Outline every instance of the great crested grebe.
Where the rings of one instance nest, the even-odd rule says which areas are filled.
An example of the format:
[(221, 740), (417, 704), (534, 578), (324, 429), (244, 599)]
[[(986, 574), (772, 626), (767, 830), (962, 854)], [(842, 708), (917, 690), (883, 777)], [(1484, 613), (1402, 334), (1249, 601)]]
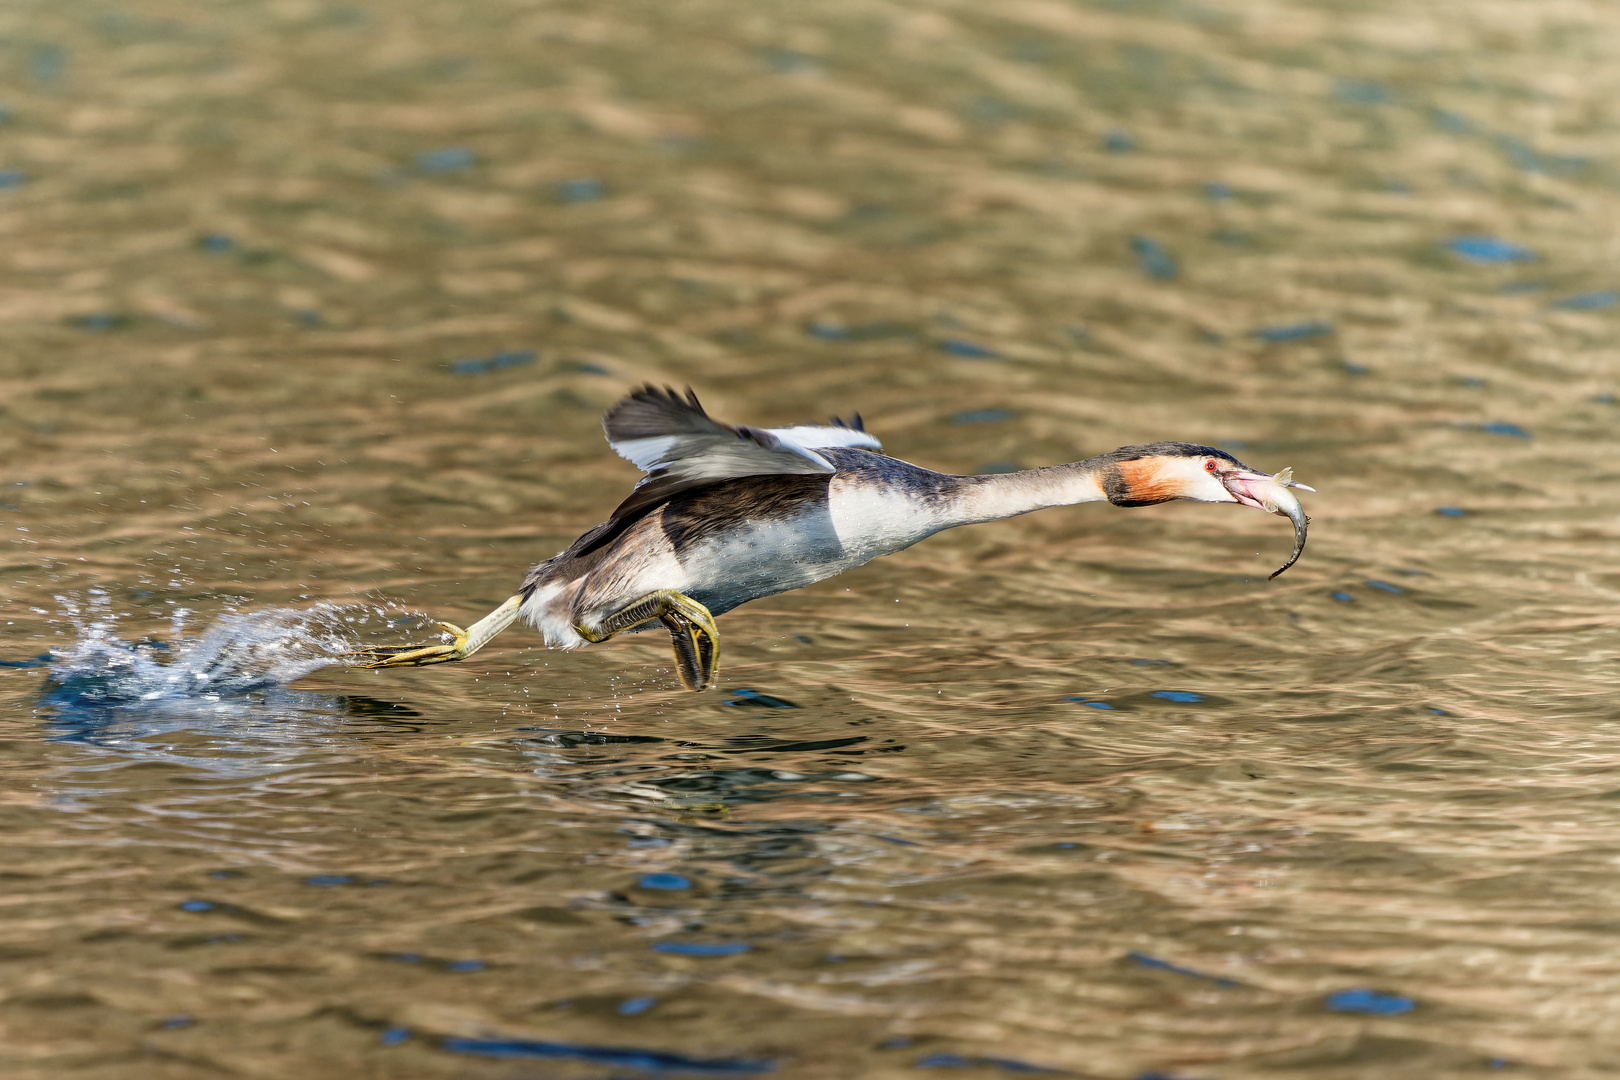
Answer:
[(521, 616), (541, 631), (547, 646), (570, 649), (598, 643), (656, 618), (669, 629), (681, 683), (694, 692), (714, 685), (719, 641), (713, 617), (755, 599), (809, 585), (902, 549), (946, 528), (997, 520), (1048, 507), (1102, 501), (1129, 508), (1179, 499), (1250, 506), (1290, 518), (1296, 531), (1293, 552), (1273, 578), (1294, 564), (1303, 552), (1309, 520), (1288, 488), (1312, 489), (1293, 481), (1290, 468), (1273, 475), (1253, 471), (1222, 450), (1175, 441), (1129, 446), (1078, 462), (1003, 474), (964, 476), (936, 473), (881, 453), (881, 444), (855, 420), (768, 430), (720, 423), (707, 416), (695, 395), (647, 386), (613, 404), (602, 421), (610, 447), (646, 473), (606, 521), (582, 535), (563, 552), (528, 571), (518, 592), (469, 628), (438, 623), (454, 639), (446, 644), (374, 647), (355, 654), (369, 668), (420, 666), (467, 659)]

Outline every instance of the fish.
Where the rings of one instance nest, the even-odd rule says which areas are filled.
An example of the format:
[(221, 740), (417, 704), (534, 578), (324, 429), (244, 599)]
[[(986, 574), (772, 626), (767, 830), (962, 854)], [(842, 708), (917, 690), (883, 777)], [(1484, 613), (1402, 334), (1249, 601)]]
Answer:
[(1311, 520), (1304, 512), (1299, 500), (1287, 489), (1294, 488), (1315, 492), (1314, 488), (1293, 480), (1291, 467), (1287, 467), (1272, 476), (1269, 484), (1250, 488), (1259, 497), (1263, 510), (1288, 518), (1294, 526), (1295, 534), (1294, 547), (1287, 561), (1267, 578), (1272, 580), (1293, 566), (1300, 559), (1306, 544), (1308, 527)]

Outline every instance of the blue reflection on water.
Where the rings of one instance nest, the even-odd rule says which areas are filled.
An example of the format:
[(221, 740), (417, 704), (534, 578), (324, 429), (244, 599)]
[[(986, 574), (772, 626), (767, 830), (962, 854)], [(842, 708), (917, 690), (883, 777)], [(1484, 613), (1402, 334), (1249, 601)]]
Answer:
[(452, 375), (476, 375), (523, 366), (531, 365), (537, 361), (539, 355), (533, 350), (511, 350), (493, 354), (489, 357), (456, 359), (445, 366)]
[(577, 178), (564, 181), (557, 185), (557, 196), (560, 201), (570, 203), (594, 201), (604, 198), (607, 193), (606, 185), (602, 180), (595, 178)]
[(1535, 253), (1526, 247), (1487, 235), (1472, 234), (1454, 237), (1444, 242), (1446, 247), (1454, 253), (1468, 261), (1483, 264), (1495, 264), (1533, 261), (1536, 257)]
[(973, 342), (961, 339), (946, 339), (940, 343), (940, 348), (945, 352), (959, 357), (979, 359), (988, 359), (999, 358), (1000, 354), (992, 348)]
[(413, 164), (416, 171), (423, 174), (440, 174), (458, 171), (471, 167), (476, 161), (476, 155), (469, 149), (461, 147), (451, 147), (420, 153), (415, 156)]
[(955, 413), (951, 418), (954, 423), (968, 425), (1000, 422), (1016, 417), (1016, 412), (1002, 408), (982, 408)]
[(1522, 439), (1531, 439), (1531, 435), (1526, 429), (1519, 425), (1507, 422), (1497, 421), (1480, 424), (1478, 429), (1487, 433)]
[(673, 955), (705, 958), (737, 955), (749, 951), (752, 946), (741, 942), (718, 943), (678, 942), (657, 942), (652, 946), (653, 951), (668, 955)]
[(1166, 971), (1175, 974), (1208, 981), (1225, 988), (1237, 987), (1242, 984), (1228, 978), (1209, 974), (1190, 968), (1142, 952), (1134, 951), (1126, 955), (1140, 967)]
[(639, 886), (644, 889), (678, 891), (691, 889), (692, 885), (691, 880), (682, 875), (674, 873), (654, 873), (643, 875), (638, 882)]
[(915, 1068), (970, 1068), (995, 1067), (1009, 1072), (1054, 1074), (1064, 1071), (1050, 1067), (1036, 1065), (1015, 1059), (989, 1056), (968, 1056), (947, 1052), (935, 1052), (919, 1058), (915, 1063)]
[(1620, 291), (1606, 290), (1575, 295), (1552, 302), (1549, 306), (1556, 309), (1571, 310), (1594, 310), (1610, 308), (1620, 303)]
[(842, 341), (847, 340), (852, 336), (848, 327), (841, 324), (825, 321), (813, 321), (807, 327), (807, 332), (813, 336), (825, 341)]
[(28, 57), (28, 70), (33, 79), (38, 83), (47, 85), (55, 83), (61, 76), (67, 64), (67, 51), (57, 44), (41, 44), (33, 48)]
[(1361, 80), (1340, 80), (1335, 86), (1333, 94), (1335, 98), (1349, 103), (1370, 105), (1389, 104), (1395, 101), (1394, 96), (1388, 88), (1377, 82)]
[(733, 698), (720, 704), (727, 706), (765, 708), (799, 708), (796, 704), (788, 700), (759, 692), (749, 688), (737, 688), (727, 691)]
[(684, 1072), (717, 1075), (739, 1075), (772, 1071), (775, 1064), (769, 1060), (699, 1058), (667, 1051), (629, 1047), (611, 1047), (522, 1039), (484, 1039), (453, 1037), (442, 1040), (440, 1046), (451, 1053), (506, 1059), (545, 1059), (582, 1061), (636, 1069), (652, 1073)]
[(1131, 248), (1137, 256), (1139, 268), (1147, 275), (1156, 279), (1167, 280), (1177, 278), (1178, 268), (1174, 259), (1164, 246), (1150, 237), (1139, 235), (1131, 238)]
[(1522, 138), (1507, 134), (1495, 134), (1492, 140), (1514, 164), (1523, 171), (1551, 175), (1567, 175), (1581, 170), (1588, 164), (1587, 159), (1574, 155), (1549, 154), (1537, 150)]
[(1355, 988), (1333, 993), (1327, 999), (1327, 1006), (1333, 1011), (1361, 1013), (1380, 1016), (1397, 1015), (1412, 1011), (1417, 1007), (1413, 999), (1398, 994), (1382, 994), (1366, 988)]
[(1254, 331), (1254, 336), (1259, 340), (1266, 343), (1279, 343), (1332, 334), (1333, 328), (1331, 323), (1321, 320), (1312, 320), (1301, 322), (1260, 328)]
[(1475, 129), (1472, 121), (1460, 114), (1444, 109), (1434, 109), (1432, 116), (1437, 126), (1454, 134), (1465, 134), (1470, 133)]

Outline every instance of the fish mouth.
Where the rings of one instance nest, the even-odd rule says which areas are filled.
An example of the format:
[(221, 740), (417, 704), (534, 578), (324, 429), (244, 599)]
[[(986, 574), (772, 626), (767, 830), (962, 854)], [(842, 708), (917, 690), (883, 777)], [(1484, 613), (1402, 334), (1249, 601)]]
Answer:
[(1289, 489), (1295, 488), (1314, 492), (1315, 489), (1293, 480), (1291, 467), (1272, 475), (1243, 470), (1234, 471), (1221, 476), (1222, 482), (1237, 503), (1289, 518), (1296, 532), (1294, 547), (1288, 560), (1268, 577), (1270, 581), (1296, 564), (1305, 549), (1309, 519), (1298, 500)]

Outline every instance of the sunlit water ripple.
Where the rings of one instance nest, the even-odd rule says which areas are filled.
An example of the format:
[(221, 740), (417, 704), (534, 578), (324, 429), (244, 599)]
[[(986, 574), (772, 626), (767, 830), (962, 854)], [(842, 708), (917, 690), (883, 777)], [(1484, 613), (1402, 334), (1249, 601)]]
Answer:
[[(0, 1061), (7, 1078), (706, 1076), (1412, 1077), (1614, 1076), (1620, 652), (1613, 249), (1620, 24), (1603, 6), (1115, 2), (825, 4), (167, 4), (162, 14), (23, 0), (0, 19), (0, 538)], [(636, 478), (601, 442), (601, 409), (642, 381), (694, 386), (723, 420), (778, 425), (861, 411), (890, 453), (952, 472), (1002, 472), (1166, 437), (1206, 443), (1311, 484), (1312, 541), (1300, 563), (1268, 585), (1290, 544), (1286, 524), (1237, 507), (1072, 508), (949, 533), (843, 577), (724, 615), (719, 691), (680, 691), (662, 631), (560, 654), (515, 627), (469, 663), (405, 672), (348, 668), (349, 649), (428, 635), (417, 612), (466, 624), (508, 597), (523, 571), (602, 518)]]

